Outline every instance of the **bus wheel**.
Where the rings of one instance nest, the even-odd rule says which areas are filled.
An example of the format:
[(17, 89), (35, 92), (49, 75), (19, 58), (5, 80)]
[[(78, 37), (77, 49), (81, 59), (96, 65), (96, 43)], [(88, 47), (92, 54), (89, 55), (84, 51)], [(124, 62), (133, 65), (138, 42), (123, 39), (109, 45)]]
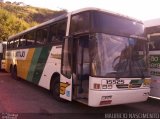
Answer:
[(62, 99), (60, 97), (60, 78), (61, 77), (57, 76), (56, 77), (55, 76), (53, 80), (52, 78), (51, 87), (51, 91), (54, 98), (58, 101), (62, 101)]
[(14, 67), (10, 66), (10, 72), (12, 79), (13, 77), (13, 68)]
[(17, 72), (17, 68), (15, 66), (12, 70), (12, 75), (13, 79), (19, 80), (18, 79)]

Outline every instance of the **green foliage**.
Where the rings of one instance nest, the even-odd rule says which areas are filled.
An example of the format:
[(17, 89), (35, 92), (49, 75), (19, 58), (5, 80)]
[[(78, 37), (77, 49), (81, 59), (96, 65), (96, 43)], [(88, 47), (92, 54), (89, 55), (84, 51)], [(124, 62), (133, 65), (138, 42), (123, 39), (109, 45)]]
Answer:
[(54, 11), (46, 9), (44, 9), (28, 6), (23, 6), (25, 7), (14, 5), (16, 4), (8, 3), (0, 3), (0, 41), (1, 41), (7, 40), (8, 37), (29, 28), (30, 27), (34, 26), (38, 24), (46, 21), (53, 18), (53, 17), (66, 13), (66, 10), (60, 11)]
[(26, 22), (20, 19), (6, 11), (7, 10), (0, 9), (0, 41), (5, 40), (9, 37), (7, 36), (13, 35), (11, 34), (15, 34), (30, 27), (30, 25)]

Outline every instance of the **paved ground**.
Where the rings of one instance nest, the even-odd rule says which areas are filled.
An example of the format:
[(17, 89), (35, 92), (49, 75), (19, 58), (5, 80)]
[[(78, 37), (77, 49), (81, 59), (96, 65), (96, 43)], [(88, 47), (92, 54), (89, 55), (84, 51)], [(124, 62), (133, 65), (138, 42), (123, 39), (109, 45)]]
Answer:
[[(132, 118), (136, 116), (136, 115), (140, 117), (144, 113), (146, 119), (146, 115), (150, 114), (152, 114), (148, 116), (153, 116), (156, 118), (159, 116), (160, 119), (160, 100), (157, 100), (149, 98), (146, 102), (130, 104), (121, 105), (106, 107), (101, 107), (97, 108), (89, 107), (87, 106), (74, 101), (70, 102), (59, 102), (55, 101), (49, 91), (25, 81), (21, 80), (17, 80), (11, 79), (10, 75), (7, 73), (0, 73), (0, 108), (1, 116), (3, 119), (7, 119), (7, 117), (15, 117), (11, 119), (15, 119), (20, 118), (18, 119), (24, 118), (28, 119), (29, 118), (37, 118), (35, 119), (43, 118), (60, 119), (58, 118), (70, 119), (74, 119), (74, 118), (78, 119), (85, 118), (85, 119), (92, 118), (97, 118), (95, 119), (104, 118), (102, 119), (109, 118), (114, 118), (113, 116), (117, 117), (118, 118)], [(111, 116), (113, 117), (108, 117)]]

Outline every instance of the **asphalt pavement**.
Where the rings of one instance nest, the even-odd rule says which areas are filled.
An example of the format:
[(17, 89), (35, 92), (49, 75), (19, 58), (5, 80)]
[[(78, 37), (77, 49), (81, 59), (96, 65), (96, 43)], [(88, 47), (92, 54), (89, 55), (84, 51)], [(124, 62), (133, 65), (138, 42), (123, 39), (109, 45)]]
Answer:
[(147, 118), (153, 116), (155, 119), (160, 118), (160, 100), (149, 98), (147, 101), (138, 103), (128, 104), (119, 105), (104, 107), (90, 107), (75, 101), (69, 102), (68, 101), (64, 102), (59, 102), (55, 101), (49, 91), (45, 89), (30, 83), (24, 80), (16, 80), (12, 79), (9, 73), (1, 72), (0, 75), (0, 109), (1, 115), (0, 117), (3, 119), (21, 119), (25, 118), (26, 119), (30, 118), (37, 119), (44, 118), (44, 119), (48, 118), (55, 119), (93, 119), (91, 118), (96, 119), (122, 118), (126, 118), (126, 119), (130, 118), (134, 119), (134, 118), (138, 117), (143, 119), (143, 117)]

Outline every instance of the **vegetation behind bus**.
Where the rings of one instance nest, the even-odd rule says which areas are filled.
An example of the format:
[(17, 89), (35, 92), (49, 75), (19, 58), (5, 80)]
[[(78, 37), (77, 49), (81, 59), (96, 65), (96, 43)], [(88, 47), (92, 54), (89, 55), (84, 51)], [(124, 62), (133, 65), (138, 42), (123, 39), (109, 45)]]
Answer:
[(56, 16), (66, 13), (66, 10), (56, 11), (51, 11), (53, 10), (39, 8), (28, 6), (18, 6), (14, 4), (2, 3), (1, 1), (0, 5), (1, 9), (0, 10), (0, 41), (4, 41), (5, 40), (10, 36), (17, 33), (29, 28), (30, 27), (34, 26), (38, 24), (46, 21)]

